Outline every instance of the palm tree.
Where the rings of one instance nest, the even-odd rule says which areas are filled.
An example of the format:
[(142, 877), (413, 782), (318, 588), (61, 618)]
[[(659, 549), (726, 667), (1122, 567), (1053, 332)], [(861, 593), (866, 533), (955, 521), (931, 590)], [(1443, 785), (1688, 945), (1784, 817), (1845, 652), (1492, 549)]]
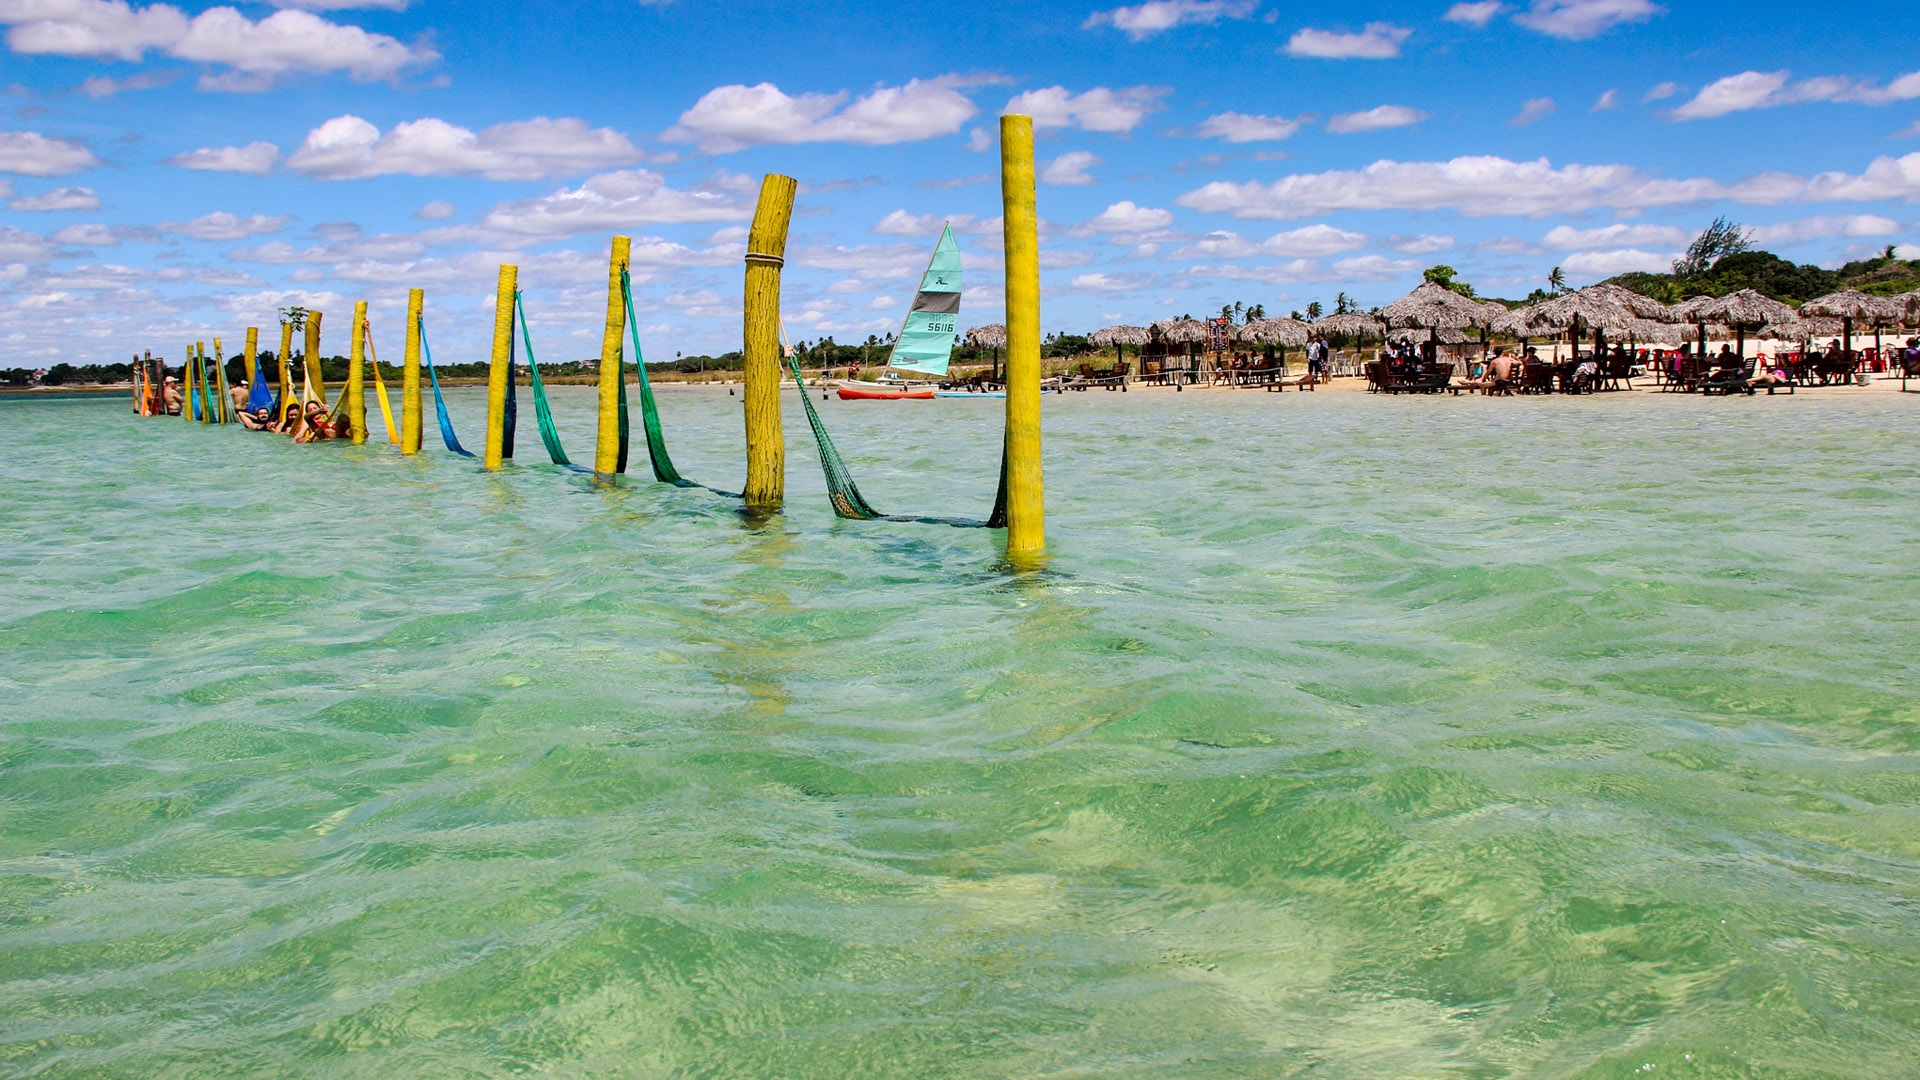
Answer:
[(1317, 300), (1309, 303), (1306, 310), (1309, 320), (1317, 320), (1321, 315), (1323, 311), (1322, 305)]
[(1355, 301), (1343, 291), (1337, 294), (1336, 301), (1336, 314), (1344, 314), (1353, 312), (1357, 310)]
[(1562, 268), (1556, 265), (1550, 272), (1547, 279), (1550, 289), (1556, 294), (1566, 293), (1567, 289), (1566, 278)]
[(1236, 301), (1232, 304), (1231, 317), (1235, 322), (1243, 321), (1245, 308), (1241, 301)]
[(1261, 320), (1266, 318), (1266, 313), (1263, 305), (1256, 304), (1246, 309), (1246, 321), (1251, 322)]

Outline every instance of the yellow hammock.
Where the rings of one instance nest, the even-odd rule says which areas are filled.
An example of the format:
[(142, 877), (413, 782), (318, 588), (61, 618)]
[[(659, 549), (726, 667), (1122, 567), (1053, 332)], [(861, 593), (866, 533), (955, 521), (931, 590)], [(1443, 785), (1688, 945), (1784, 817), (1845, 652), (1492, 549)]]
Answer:
[(366, 321), (362, 324), (368, 358), (374, 377), (376, 392), (391, 445), (399, 445), (400, 437), (394, 421), (387, 390), (380, 372), (371, 336), (370, 321)]

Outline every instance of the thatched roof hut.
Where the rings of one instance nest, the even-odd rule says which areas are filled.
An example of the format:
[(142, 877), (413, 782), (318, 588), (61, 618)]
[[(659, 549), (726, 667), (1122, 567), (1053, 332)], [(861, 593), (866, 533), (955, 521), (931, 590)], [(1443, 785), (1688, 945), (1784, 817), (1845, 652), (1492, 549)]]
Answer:
[(1151, 329), (1159, 332), (1162, 340), (1176, 344), (1205, 344), (1208, 340), (1208, 332), (1205, 322), (1193, 319), (1170, 319), (1156, 322), (1151, 325)]
[(970, 329), (965, 333), (963, 340), (965, 345), (972, 348), (988, 348), (996, 350), (1006, 347), (1007, 331), (1004, 324), (988, 324)]
[(1386, 340), (1391, 343), (1402, 344), (1417, 344), (1430, 340), (1445, 345), (1456, 345), (1467, 344), (1475, 339), (1465, 331), (1454, 328), (1435, 328), (1422, 332), (1416, 329), (1403, 329), (1391, 331), (1386, 335)]
[(1101, 328), (1088, 336), (1089, 344), (1098, 347), (1130, 345), (1137, 346), (1144, 345), (1149, 339), (1149, 334), (1146, 328), (1126, 325), (1118, 325)]
[(1723, 322), (1742, 332), (1761, 327), (1773, 322), (1797, 318), (1794, 309), (1786, 304), (1763, 295), (1751, 289), (1742, 289), (1694, 307), (1694, 302), (1682, 306), (1689, 308), (1689, 318), (1694, 321)]
[(1604, 298), (1629, 311), (1638, 318), (1658, 322), (1675, 322), (1680, 321), (1673, 308), (1657, 300), (1608, 281), (1579, 290)]
[(1483, 325), (1489, 318), (1478, 302), (1435, 282), (1425, 282), (1406, 296), (1385, 308), (1380, 314), (1391, 328), (1440, 329), (1464, 329)]
[(1915, 290), (1907, 293), (1888, 298), (1889, 302), (1902, 312), (1902, 319), (1909, 324), (1920, 323), (1920, 290)]
[(1386, 330), (1385, 324), (1375, 316), (1362, 312), (1346, 312), (1326, 316), (1310, 324), (1311, 329), (1325, 336), (1357, 338), (1380, 338)]
[(1822, 316), (1870, 325), (1888, 325), (1899, 321), (1905, 316), (1904, 305), (1885, 298), (1877, 297), (1852, 289), (1845, 289), (1804, 303), (1799, 310), (1804, 315)]
[(1236, 341), (1267, 346), (1305, 346), (1312, 337), (1312, 330), (1308, 324), (1290, 318), (1253, 320), (1234, 329), (1233, 336)]
[(1523, 336), (1532, 336), (1576, 330), (1582, 327), (1624, 332), (1631, 329), (1638, 318), (1632, 310), (1616, 302), (1609, 295), (1590, 288), (1569, 293), (1516, 310), (1497, 323), (1498, 329)]

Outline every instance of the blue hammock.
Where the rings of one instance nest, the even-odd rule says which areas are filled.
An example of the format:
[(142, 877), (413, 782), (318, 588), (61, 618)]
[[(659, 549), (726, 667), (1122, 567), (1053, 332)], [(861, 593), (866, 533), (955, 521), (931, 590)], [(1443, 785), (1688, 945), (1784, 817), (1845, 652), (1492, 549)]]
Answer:
[(424, 319), (419, 319), (418, 324), (422, 357), (433, 387), (438, 421), (445, 446), (448, 450), (464, 457), (472, 458), (476, 456), (463, 448), (455, 435), (432, 362), (424, 325)]
[(247, 408), (249, 412), (256, 412), (262, 408), (273, 409), (276, 395), (268, 385), (265, 377), (264, 364), (256, 363), (253, 382), (250, 387)]

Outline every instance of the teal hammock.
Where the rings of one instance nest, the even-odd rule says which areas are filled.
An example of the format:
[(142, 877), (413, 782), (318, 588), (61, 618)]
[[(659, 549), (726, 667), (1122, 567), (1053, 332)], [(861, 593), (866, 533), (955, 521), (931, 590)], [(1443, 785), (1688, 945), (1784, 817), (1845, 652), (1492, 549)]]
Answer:
[[(742, 493), (724, 491), (680, 476), (672, 461), (666, 447), (657, 404), (652, 392), (638, 335), (637, 319), (634, 310), (630, 277), (624, 266), (620, 272), (626, 322), (633, 344), (637, 381), (641, 401), (642, 421), (651, 466), (657, 481), (680, 487), (699, 487), (729, 498), (740, 498)], [(624, 373), (620, 371), (620, 471), (625, 471), (629, 434)]]
[(564, 450), (551, 414), (549, 401), (545, 391), (531, 340), (524, 309), (522, 295), (517, 289), (514, 298), (516, 316), (527, 357), (537, 423), (542, 441), (553, 464), (578, 472), (592, 471), (572, 463)]
[(423, 319), (419, 319), (417, 323), (423, 360), (432, 384), (438, 421), (445, 446), (448, 450), (464, 457), (471, 458), (476, 456), (463, 448), (455, 435), (432, 362)]
[(938, 524), (966, 528), (1005, 528), (1006, 480), (1007, 470), (1004, 445), (999, 489), (993, 509), (987, 522), (967, 518), (886, 514), (877, 510), (864, 498), (845, 463), (837, 451), (806, 390), (797, 357), (789, 356), (787, 360), (814, 436), (828, 489), (829, 500), (837, 516), (846, 519)]

